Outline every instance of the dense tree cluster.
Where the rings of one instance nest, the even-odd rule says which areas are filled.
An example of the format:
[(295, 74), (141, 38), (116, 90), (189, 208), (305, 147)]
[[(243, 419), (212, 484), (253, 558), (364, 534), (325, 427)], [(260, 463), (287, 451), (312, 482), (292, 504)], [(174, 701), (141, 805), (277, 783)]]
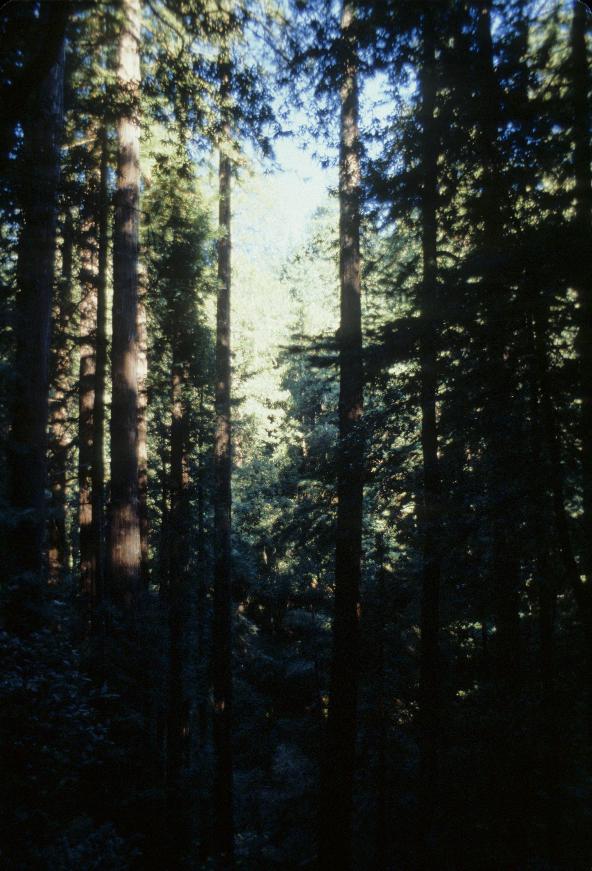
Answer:
[[(592, 860), (592, 117), (588, 4), (574, 0), (290, 0), (115, 0), (99, 4), (35, 0), (0, 8), (0, 283), (0, 544), (3, 570), (0, 597), (1, 868), (10, 869), (320, 869), (326, 871), (588, 869)], [(299, 135), (335, 173), (335, 188), (286, 257), (272, 249), (281, 208), (263, 193), (276, 141)], [(270, 234), (269, 248), (235, 237), (237, 211), (247, 212), (254, 237)]]

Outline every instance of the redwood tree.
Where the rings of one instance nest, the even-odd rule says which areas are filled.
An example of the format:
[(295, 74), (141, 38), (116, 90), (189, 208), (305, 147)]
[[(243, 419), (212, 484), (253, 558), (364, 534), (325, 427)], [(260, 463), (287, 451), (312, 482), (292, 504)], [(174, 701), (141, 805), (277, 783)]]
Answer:
[(42, 570), (46, 512), (45, 507), (45, 491), (47, 480), (46, 448), (47, 444), (49, 360), (49, 343), (53, 286), (57, 212), (57, 195), (60, 172), (60, 149), (63, 118), (64, 45), (62, 40), (56, 58), (30, 100), (23, 125), (24, 145), (21, 193), (22, 223), (18, 255), (18, 287), (16, 321), (15, 389), (12, 408), (8, 463), (9, 467), (9, 498), (14, 517), (9, 555), (14, 576), (29, 572), (39, 577)]
[(60, 579), (66, 566), (69, 549), (66, 525), (67, 481), (67, 461), (71, 443), (68, 427), (68, 392), (70, 385), (70, 347), (68, 336), (72, 315), (72, 274), (73, 232), (71, 211), (67, 209), (63, 220), (61, 254), (61, 274), (57, 288), (53, 327), (53, 345), (51, 359), (51, 388), (49, 430), (49, 480), (51, 496), (49, 523), (48, 560), (50, 580), (55, 583)]
[(338, 497), (335, 566), (335, 606), (333, 628), (333, 648), (326, 744), (321, 786), (321, 805), (319, 839), (319, 864), (322, 869), (351, 869), (352, 801), (355, 755), (360, 601), (359, 596), (362, 551), (363, 469), (364, 450), (360, 424), (363, 407), (363, 385), (360, 264), (360, 146), (358, 122), (357, 42), (355, 32), (354, 3), (344, 0), (341, 21), (344, 61), (340, 90), (341, 110), (339, 191), (340, 219), (340, 325), (338, 334), (340, 379), (339, 402), (339, 460), (337, 486)]
[(139, 155), (140, 21), (140, 0), (121, 0), (122, 18), (118, 56), (118, 86), (121, 99), (117, 128), (117, 185), (113, 239), (113, 330), (112, 343), (111, 488), (110, 533), (109, 551), (110, 592), (113, 599), (128, 608), (132, 607), (138, 593), (140, 577), (140, 537), (138, 497), (137, 422), (137, 333), (139, 189), (140, 176)]

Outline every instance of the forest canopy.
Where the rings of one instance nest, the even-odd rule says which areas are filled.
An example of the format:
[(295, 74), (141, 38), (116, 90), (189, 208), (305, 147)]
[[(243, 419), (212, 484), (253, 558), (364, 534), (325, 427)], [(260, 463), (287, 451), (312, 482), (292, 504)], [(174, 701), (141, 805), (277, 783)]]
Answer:
[(592, 866), (592, 8), (577, 0), (13, 0), (0, 5), (0, 685), (0, 866), (7, 871), (232, 871), (588, 871)]

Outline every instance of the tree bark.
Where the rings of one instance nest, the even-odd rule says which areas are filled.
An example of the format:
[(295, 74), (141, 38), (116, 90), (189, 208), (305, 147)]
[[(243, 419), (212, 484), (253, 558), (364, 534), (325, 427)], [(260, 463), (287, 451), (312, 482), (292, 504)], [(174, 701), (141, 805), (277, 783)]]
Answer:
[(146, 308), (147, 278), (146, 271), (142, 270), (140, 275), (138, 301), (137, 326), (138, 356), (138, 482), (141, 562), (140, 568), (141, 582), (141, 588), (147, 591), (149, 584), (149, 544), (148, 537), (149, 529), (148, 506), (148, 461), (147, 428), (148, 395), (147, 384), (148, 373)]
[(422, 548), (421, 635), (420, 658), (420, 767), (419, 812), (420, 846), (419, 867), (431, 867), (436, 862), (430, 847), (438, 789), (439, 703), (440, 698), (438, 635), (441, 562), (439, 521), (440, 517), (440, 478), (436, 408), (437, 390), (437, 272), (438, 136), (435, 125), (436, 79), (433, 13), (431, 9), (424, 12), (422, 40), (421, 99), (422, 175), (424, 180), (422, 195), (422, 242), (423, 272), (419, 304), (422, 321), (420, 344), (421, 395), (421, 436), (423, 471), (423, 489), (419, 518), (423, 539)]
[(384, 538), (381, 532), (376, 538), (376, 561), (378, 566), (377, 581), (377, 613), (376, 625), (378, 653), (377, 660), (377, 749), (376, 821), (376, 854), (375, 867), (376, 871), (387, 871), (389, 862), (389, 819), (388, 808), (389, 804), (388, 783), (388, 726), (386, 680), (386, 591), (387, 569), (385, 562)]
[(137, 416), (137, 335), (139, 187), (140, 176), (139, 157), (139, 102), (140, 68), (139, 62), (140, 0), (121, 0), (124, 19), (119, 41), (118, 87), (124, 101), (117, 123), (117, 185), (114, 226), (113, 259), (112, 409), (111, 414), (111, 498), (109, 555), (110, 594), (113, 600), (126, 610), (133, 611), (139, 590), (141, 557), (138, 495)]
[[(231, 556), (231, 406), (230, 300), (231, 288), (231, 160), (224, 150), (227, 146), (229, 131), (226, 126), (219, 161), (219, 212), (218, 279), (215, 382), (214, 490), (215, 561), (214, 572), (213, 635), (212, 679), (213, 683), (213, 738), (216, 761), (213, 800), (213, 849), (217, 869), (231, 869), (234, 865), (233, 780), (232, 755), (232, 621)], [(221, 101), (226, 102), (229, 86), (228, 62), (224, 61), (221, 65)]]
[(23, 223), (19, 243), (17, 274), (18, 284), (16, 323), (15, 389), (11, 412), (11, 429), (8, 448), (9, 498), (14, 517), (9, 556), (11, 573), (16, 577), (28, 572), (40, 578), (43, 567), (43, 550), (46, 520), (45, 491), (47, 480), (46, 447), (47, 443), (49, 343), (53, 286), (57, 211), (57, 194), (60, 172), (60, 151), (63, 117), (64, 42), (28, 108), (24, 129), (22, 200)]
[(360, 423), (363, 409), (363, 384), (359, 237), (360, 169), (358, 116), (357, 51), (353, 2), (344, 0), (341, 21), (342, 38), (347, 53), (340, 90), (341, 107), (339, 197), (340, 211), (340, 325), (338, 334), (340, 378), (339, 407), (339, 461), (337, 477), (337, 511), (335, 577), (335, 605), (333, 625), (333, 649), (324, 765), (321, 774), (321, 797), (319, 843), (319, 865), (321, 869), (339, 868), (346, 871), (352, 867), (351, 844), (357, 708), (359, 628), (360, 609), (359, 592), (362, 553), (363, 463), (364, 449)]
[(187, 424), (186, 396), (187, 364), (181, 357), (179, 332), (183, 327), (177, 322), (173, 339), (173, 363), (171, 377), (171, 457), (170, 491), (171, 505), (170, 540), (170, 578), (168, 592), (169, 645), (168, 713), (167, 722), (167, 797), (169, 852), (178, 865), (187, 847), (188, 820), (183, 792), (183, 772), (189, 740), (187, 695), (183, 677), (185, 628), (188, 609), (188, 529), (189, 507), (188, 491)]
[[(484, 286), (487, 324), (486, 375), (488, 394), (487, 422), (490, 427), (488, 449), (490, 471), (488, 484), (492, 535), (494, 602), (496, 622), (496, 659), (498, 681), (508, 685), (515, 683), (520, 672), (519, 583), (519, 562), (515, 547), (513, 472), (516, 467), (516, 444), (511, 429), (513, 392), (509, 367), (506, 357), (509, 291), (497, 274), (498, 265), (487, 270)], [(480, 89), (480, 146), (484, 172), (480, 205), (483, 252), (492, 262), (503, 258), (503, 184), (498, 140), (501, 110), (500, 90), (494, 65), (491, 26), (491, 12), (489, 0), (482, 0), (477, 4), (478, 18), (477, 34)]]
[(95, 568), (95, 583), (96, 605), (101, 606), (104, 598), (105, 568), (104, 514), (105, 488), (105, 468), (104, 451), (105, 429), (105, 389), (107, 373), (107, 280), (109, 237), (109, 203), (108, 180), (109, 162), (107, 129), (103, 128), (101, 132), (101, 150), (98, 211), (98, 234), (99, 242), (97, 288), (95, 383), (93, 416), (92, 499), (92, 533)]
[(67, 3), (54, 2), (42, 4), (41, 13), (36, 20), (37, 24), (31, 36), (31, 57), (9, 83), (3, 83), (0, 92), (0, 166), (4, 164), (14, 144), (15, 133), (18, 122), (23, 120), (23, 114), (32, 95), (45, 87), (48, 77), (56, 66), (62, 63), (61, 55), (64, 45), (64, 40), (69, 11)]
[(59, 285), (53, 332), (52, 375), (52, 393), (50, 404), (49, 478), (51, 495), (48, 552), (49, 576), (51, 583), (57, 583), (62, 577), (68, 561), (68, 542), (66, 532), (67, 466), (69, 446), (67, 398), (71, 370), (67, 334), (72, 314), (72, 270), (73, 232), (71, 211), (67, 210), (64, 221), (61, 254), (61, 278)]
[(516, 471), (520, 462), (519, 444), (520, 433), (515, 423), (518, 415), (514, 398), (518, 389), (506, 354), (512, 340), (512, 292), (504, 279), (506, 202), (499, 137), (502, 120), (502, 100), (494, 59), (490, 0), (479, 0), (475, 6), (477, 18), (477, 74), (479, 85), (479, 152), (482, 174), (477, 220), (481, 226), (478, 238), (481, 256), (485, 264), (482, 273), (483, 314), (485, 323), (484, 387), (487, 397), (482, 417), (486, 436), (485, 478), (488, 506), (488, 522), (491, 533), (491, 577), (495, 623), (494, 673), (496, 706), (503, 713), (494, 730), (490, 768), (493, 824), (500, 852), (500, 862), (518, 865), (524, 864), (525, 841), (522, 814), (524, 778), (518, 775), (525, 756), (517, 750), (517, 734), (521, 716), (518, 700), (522, 669), (520, 617), (520, 561), (515, 524), (516, 501), (524, 495), (516, 483)]
[(81, 263), (80, 276), (81, 291), (80, 314), (79, 412), (78, 429), (79, 454), (78, 465), (79, 499), (78, 519), (79, 523), (79, 551), (81, 587), (91, 614), (95, 596), (95, 568), (92, 514), (92, 471), (94, 455), (94, 424), (93, 417), (95, 402), (96, 370), (96, 342), (99, 264), (98, 205), (98, 190), (100, 182), (96, 166), (88, 172), (82, 215)]
[[(204, 386), (200, 390), (200, 397), (197, 442), (197, 490), (198, 534), (197, 542), (198, 552), (198, 570), (196, 611), (197, 629), (196, 639), (197, 643), (197, 659), (200, 678), (198, 709), (197, 713), (198, 727), (198, 750), (200, 759), (204, 760), (208, 738), (208, 723), (209, 719), (207, 699), (209, 668), (206, 653), (209, 641), (206, 634), (208, 601), (208, 587), (206, 551), (205, 506), (204, 420)], [(198, 807), (197, 811), (199, 831), (199, 860), (202, 866), (207, 863), (210, 853), (211, 832), (209, 802), (202, 794), (198, 799)]]

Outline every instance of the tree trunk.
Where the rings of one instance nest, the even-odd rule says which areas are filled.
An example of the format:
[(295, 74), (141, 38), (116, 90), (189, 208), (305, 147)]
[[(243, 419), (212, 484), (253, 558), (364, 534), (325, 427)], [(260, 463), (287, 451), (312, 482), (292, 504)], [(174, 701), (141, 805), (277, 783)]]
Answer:
[(423, 538), (422, 551), (423, 567), (422, 571), (420, 673), (420, 765), (419, 814), (420, 846), (419, 867), (435, 867), (435, 857), (432, 853), (431, 840), (438, 789), (439, 699), (440, 694), (438, 637), (439, 633), (439, 604), (441, 567), (439, 521), (440, 479), (436, 410), (437, 384), (437, 225), (438, 183), (437, 166), (439, 144), (435, 124), (436, 80), (433, 14), (432, 10), (424, 12), (423, 31), (423, 56), (421, 76), (422, 173), (424, 181), (422, 195), (422, 238), (423, 274), (419, 300), (422, 320), (420, 351), (421, 387), (421, 435), (423, 470), (423, 492), (419, 517)]
[(88, 174), (82, 216), (81, 260), (80, 280), (81, 286), (80, 319), (79, 412), (78, 431), (79, 451), (78, 470), (79, 492), (79, 550), (81, 587), (91, 614), (95, 596), (95, 569), (92, 515), (92, 471), (94, 456), (94, 424), (93, 417), (95, 402), (96, 370), (96, 343), (99, 264), (98, 191), (100, 180), (94, 166)]
[[(518, 591), (519, 587), (519, 561), (516, 553), (513, 502), (515, 495), (511, 484), (516, 466), (516, 445), (511, 430), (512, 390), (511, 375), (506, 357), (509, 291), (497, 275), (498, 265), (488, 269), (484, 283), (487, 325), (486, 376), (489, 396), (487, 414), (490, 427), (488, 450), (491, 470), (488, 483), (492, 534), (494, 601), (496, 624), (497, 672), (498, 680), (508, 685), (515, 683), (520, 671), (520, 643)], [(477, 30), (480, 85), (480, 146), (484, 172), (480, 208), (483, 227), (482, 244), (485, 256), (493, 262), (504, 257), (503, 220), (504, 202), (502, 198), (501, 158), (498, 145), (498, 130), (501, 112), (500, 92), (494, 65), (490, 5), (488, 0), (478, 2), (479, 21)]]
[(105, 390), (107, 370), (107, 289), (109, 206), (108, 179), (109, 162), (107, 130), (103, 128), (101, 135), (101, 152), (98, 215), (98, 236), (99, 242), (97, 288), (95, 383), (93, 417), (92, 498), (92, 533), (95, 568), (95, 586), (96, 604), (101, 605), (104, 597), (105, 555), (104, 528), (104, 511), (105, 469), (104, 450), (105, 428)]
[(147, 278), (146, 272), (142, 269), (139, 282), (137, 325), (138, 359), (138, 481), (140, 536), (141, 562), (140, 568), (141, 580), (141, 588), (146, 591), (149, 585), (148, 542), (148, 461), (147, 438), (147, 420), (148, 400), (147, 379), (148, 375), (146, 306)]
[(30, 60), (24, 64), (16, 75), (10, 77), (10, 81), (4, 81), (0, 87), (0, 172), (6, 171), (6, 162), (14, 145), (18, 123), (23, 122), (27, 107), (32, 95), (40, 92), (54, 68), (60, 64), (69, 12), (68, 3), (42, 3), (35, 30), (31, 35), (31, 53)]
[(515, 524), (516, 501), (524, 495), (516, 486), (516, 470), (521, 462), (518, 448), (520, 435), (515, 423), (517, 415), (514, 397), (518, 389), (508, 360), (507, 350), (511, 341), (512, 295), (503, 275), (506, 198), (498, 134), (502, 123), (502, 104), (494, 57), (489, 0), (480, 0), (476, 5), (477, 21), (477, 57), (479, 89), (479, 155), (483, 172), (479, 202), (480, 253), (486, 265), (483, 269), (482, 297), (486, 333), (484, 367), (484, 382), (487, 398), (482, 416), (487, 440), (485, 476), (492, 555), (491, 572), (496, 633), (494, 667), (496, 706), (503, 714), (498, 723), (492, 725), (494, 731), (491, 761), (493, 824), (500, 851), (500, 862), (521, 866), (525, 844), (522, 811), (524, 778), (516, 775), (525, 760), (516, 743), (522, 720), (518, 697), (522, 668), (520, 619), (520, 561)]
[[(231, 396), (230, 311), (231, 273), (231, 162), (224, 150), (225, 141), (220, 148), (219, 171), (219, 222), (217, 318), (215, 380), (214, 493), (214, 511), (215, 545), (212, 678), (213, 684), (213, 737), (216, 760), (213, 801), (213, 845), (216, 867), (221, 870), (234, 867), (233, 780), (232, 755), (232, 601), (231, 578)], [(228, 66), (225, 62), (221, 67), (221, 95), (224, 102), (228, 91)], [(228, 132), (226, 128), (225, 137), (227, 142)]]
[(180, 863), (187, 846), (188, 821), (186, 800), (183, 795), (183, 771), (188, 744), (188, 724), (186, 690), (183, 679), (184, 665), (184, 642), (186, 619), (188, 611), (188, 526), (189, 510), (188, 487), (189, 480), (186, 450), (187, 440), (186, 382), (187, 376), (186, 365), (179, 357), (179, 330), (183, 326), (178, 324), (175, 329), (171, 386), (171, 464), (170, 487), (171, 507), (170, 538), (170, 578), (168, 592), (169, 641), (169, 669), (167, 735), (167, 798), (169, 851), (176, 864)]
[(23, 127), (24, 139), (22, 196), (23, 221), (18, 250), (18, 289), (16, 319), (15, 387), (11, 418), (11, 430), (8, 449), (9, 501), (15, 517), (9, 552), (10, 568), (14, 576), (31, 573), (40, 579), (43, 567), (43, 548), (46, 522), (45, 491), (47, 480), (46, 447), (47, 443), (49, 343), (53, 286), (57, 209), (57, 193), (60, 171), (60, 148), (63, 118), (64, 47), (62, 42), (56, 61), (46, 75), (29, 107)]
[(362, 549), (363, 465), (364, 448), (360, 424), (363, 407), (363, 384), (359, 234), (360, 168), (358, 114), (357, 47), (354, 29), (354, 5), (348, 0), (343, 1), (341, 29), (347, 52), (340, 91), (341, 107), (339, 197), (340, 207), (340, 282), (341, 290), (339, 342), (340, 389), (339, 396), (339, 461), (337, 477), (337, 510), (333, 647), (325, 757), (321, 778), (319, 849), (319, 865), (322, 870), (338, 868), (345, 871), (351, 868), (352, 812), (357, 710), (359, 626), (360, 609), (359, 594)]
[(140, 69), (139, 64), (140, 0), (122, 0), (123, 20), (119, 43), (118, 89), (126, 99), (117, 122), (118, 165), (113, 248), (113, 269), (112, 405), (111, 418), (111, 498), (109, 555), (110, 593), (113, 601), (132, 612), (140, 589), (140, 536), (138, 495), (137, 418), (137, 339), (139, 184), (139, 99)]
[(388, 808), (389, 804), (388, 785), (388, 730), (386, 676), (386, 587), (387, 569), (385, 563), (384, 539), (381, 532), (376, 538), (376, 559), (378, 567), (376, 598), (377, 597), (376, 631), (378, 635), (377, 678), (377, 753), (376, 818), (376, 852), (375, 871), (387, 871), (389, 860), (389, 819)]
[[(200, 679), (197, 717), (198, 721), (198, 750), (200, 759), (204, 761), (208, 737), (208, 689), (209, 665), (207, 659), (208, 639), (206, 633), (207, 619), (208, 589), (206, 550), (205, 509), (204, 427), (204, 390), (203, 385), (200, 390), (199, 418), (197, 440), (197, 453), (198, 469), (197, 473), (198, 553), (197, 604), (196, 610), (197, 626), (197, 660)], [(202, 793), (198, 799), (198, 807), (197, 811), (199, 831), (199, 861), (203, 867), (207, 862), (210, 854), (210, 843), (211, 839), (209, 803)]]
[(163, 602), (167, 600), (170, 580), (170, 509), (169, 500), (170, 478), (168, 472), (168, 462), (167, 451), (163, 449), (160, 457), (161, 463), (161, 490), (160, 497), (161, 511), (159, 545), (159, 596)]
[(61, 579), (68, 560), (68, 545), (66, 530), (67, 465), (70, 443), (67, 421), (68, 412), (67, 399), (71, 371), (67, 333), (72, 313), (72, 268), (73, 236), (72, 217), (69, 209), (65, 215), (61, 256), (62, 264), (53, 334), (52, 383), (53, 387), (50, 408), (49, 476), (51, 496), (48, 551), (49, 575), (51, 583), (56, 583)]

